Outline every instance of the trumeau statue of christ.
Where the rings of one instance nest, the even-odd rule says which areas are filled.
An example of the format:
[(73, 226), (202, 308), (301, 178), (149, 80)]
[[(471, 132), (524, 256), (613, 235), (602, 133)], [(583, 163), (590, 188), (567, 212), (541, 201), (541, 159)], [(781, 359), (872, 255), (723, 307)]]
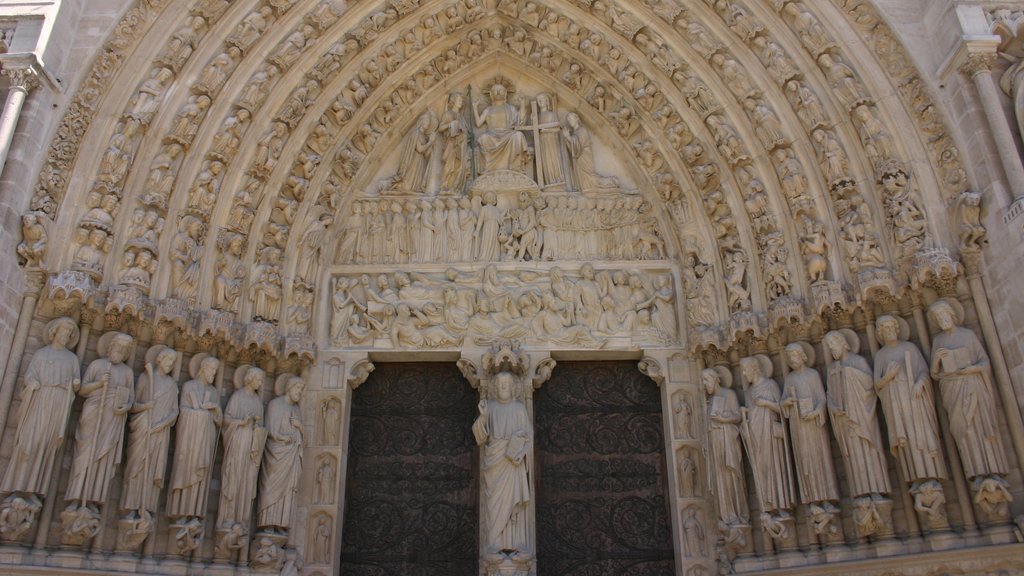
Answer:
[(500, 372), (494, 378), (488, 400), (481, 400), (479, 407), (480, 414), (473, 426), (473, 432), (478, 444), (483, 446), (482, 473), (484, 498), (485, 548), (489, 554), (507, 554), (529, 552), (531, 547), (528, 534), (528, 507), (531, 496), (528, 466), (528, 457), (533, 434), (531, 422), (524, 403), (516, 392), (517, 379), (511, 372)]
[(474, 109), (475, 125), (479, 130), (476, 137), (480, 147), (483, 164), (482, 171), (511, 170), (521, 172), (525, 170), (524, 160), (528, 145), (525, 136), (515, 128), (522, 123), (517, 108), (507, 102), (507, 90), (505, 86), (496, 82), (489, 91), (491, 103), (480, 112)]

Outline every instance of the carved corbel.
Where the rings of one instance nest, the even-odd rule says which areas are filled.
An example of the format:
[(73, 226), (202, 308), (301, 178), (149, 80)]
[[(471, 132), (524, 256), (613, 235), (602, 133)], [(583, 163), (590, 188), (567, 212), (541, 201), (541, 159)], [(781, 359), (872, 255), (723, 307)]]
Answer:
[(656, 359), (650, 356), (644, 356), (638, 363), (638, 367), (640, 372), (652, 379), (660, 388), (666, 380), (666, 376), (660, 362)]
[(458, 368), (464, 377), (469, 381), (472, 388), (477, 389), (479, 388), (481, 378), (477, 366), (470, 360), (466, 358), (460, 358), (456, 363)]
[(375, 365), (368, 359), (363, 359), (354, 363), (349, 371), (346, 381), (348, 385), (352, 390), (356, 389), (366, 381), (371, 373), (375, 370)]
[(543, 384), (549, 380), (557, 363), (552, 357), (546, 357), (538, 362), (534, 370), (534, 375), (532, 381), (534, 390), (539, 389)]

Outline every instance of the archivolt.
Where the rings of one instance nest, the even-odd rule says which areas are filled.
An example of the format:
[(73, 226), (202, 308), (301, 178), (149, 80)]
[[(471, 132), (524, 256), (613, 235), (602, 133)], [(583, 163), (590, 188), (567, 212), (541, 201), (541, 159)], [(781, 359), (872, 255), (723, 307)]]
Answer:
[[(135, 95), (103, 87), (94, 72), (67, 114), (33, 207), (53, 215), (66, 181), (82, 192), (56, 214), (65, 241), (93, 208), (82, 202), (88, 189), (116, 196), (120, 206), (111, 253), (122, 254), (138, 232), (131, 216), (160, 172), (174, 184), (165, 206), (149, 203), (166, 221), (156, 254), (161, 265), (144, 297), (177, 297), (170, 286), (169, 252), (183, 213), (204, 220), (203, 265), (195, 301), (202, 308), (212, 304), (209, 290), (227, 234), (247, 238), (246, 269), (254, 269), (265, 243), (280, 243), (294, 261), (304, 227), (324, 213), (346, 210), (351, 190), (363, 190), (379, 161), (352, 148), (364, 123), (381, 133), (377, 150), (389, 150), (422, 108), (495, 61), (535, 75), (529, 56), (499, 55), (505, 46), (447, 76), (442, 73), (446, 51), (479, 30), (482, 38), (495, 27), (519, 27), (563, 62), (545, 74), (553, 89), (575, 104), (597, 135), (636, 153), (631, 170), (651, 200), (663, 205), (663, 225), (673, 228), (679, 258), (703, 258), (723, 277), (736, 253), (761, 264), (740, 272), (740, 283), (753, 295), (745, 302), (731, 301), (728, 290), (718, 289), (719, 326), (693, 326), (696, 345), (722, 345), (743, 330), (763, 334), (773, 326), (836, 306), (846, 307), (902, 286), (918, 251), (951, 242), (942, 215), (932, 211), (925, 238), (907, 251), (893, 218), (884, 218), (895, 194), (904, 194), (923, 220), (925, 206), (942, 207), (941, 181), (947, 198), (965, 186), (954, 149), (940, 126), (919, 137), (911, 117), (928, 99), (918, 91), (910, 113), (890, 94), (892, 86), (861, 80), (886, 77), (864, 46), (842, 46), (835, 38), (849, 38), (847, 23), (829, 31), (836, 10), (784, 0), (773, 0), (773, 7), (724, 1), (677, 10), (670, 2), (594, 3), (588, 8), (563, 0), (541, 9), (540, 26), (524, 15), (525, 0), (516, 14), (491, 12), (449, 34), (438, 35), (371, 87), (363, 101), (344, 87), (375, 77), (365, 67), (409, 34), (425, 35), (424, 22), (446, 23), (444, 10), (453, 6), (465, 16), (467, 4), (445, 0), (360, 3), (347, 8), (313, 1), (228, 3), (211, 0), (193, 6), (191, 12), (156, 16), (154, 7), (132, 9), (125, 21), (157, 21), (163, 37), (138, 45), (127, 58), (129, 25), (121, 25), (95, 69), (119, 85), (138, 85)], [(861, 273), (868, 267), (844, 233), (854, 196), (864, 200), (859, 222), (885, 253), (878, 267), (898, 272), (894, 282)], [(821, 223), (832, 246), (828, 271), (818, 273), (813, 251), (802, 258), (795, 247), (809, 234), (805, 218)], [(580, 65), (582, 75), (605, 87), (615, 104), (601, 110), (571, 88), (576, 79), (563, 80), (570, 62)], [(385, 125), (374, 126), (379, 111), (410, 78), (421, 85), (431, 72), (438, 76)], [(262, 71), (279, 72), (258, 103), (239, 101)], [(92, 117), (124, 119), (120, 124), (88, 124), (80, 155), (73, 126)], [(109, 258), (98, 281), (113, 286), (121, 282), (121, 258)], [(212, 210), (189, 209), (193, 189), (206, 186), (213, 198)], [(78, 245), (50, 256), (51, 269), (74, 267)], [(865, 5), (847, 0), (862, 26), (867, 12), (871, 31), (886, 30)], [(638, 131), (616, 129), (613, 121), (630, 111), (643, 120)], [(919, 160), (928, 157), (927, 143), (953, 162), (934, 169)], [(224, 66), (225, 76), (219, 88), (201, 85), (211, 66)], [(239, 343), (277, 350), (266, 329)], [(139, 112), (140, 97), (159, 101), (159, 109), (147, 117)], [(792, 198), (802, 178), (807, 178), (809, 201)], [(174, 74), (173, 81), (160, 82), (155, 71), (167, 66)], [(822, 118), (815, 118), (806, 93), (821, 102)], [(607, 63), (612, 46), (623, 52), (621, 64)], [(843, 298), (830, 289), (851, 284), (856, 291)], [(111, 161), (125, 165), (124, 174), (109, 174)], [(237, 147), (223, 144), (231, 129), (237, 132)], [(184, 148), (178, 158), (168, 153), (176, 141)], [(595, 48), (591, 33), (599, 34), (605, 49)], [(288, 135), (273, 141), (283, 121)], [(913, 174), (908, 188), (898, 176)], [(550, 9), (553, 26), (542, 25)], [(90, 117), (83, 102), (97, 106)], [(244, 304), (238, 318), (249, 319)], [(116, 62), (126, 63), (114, 76)]]

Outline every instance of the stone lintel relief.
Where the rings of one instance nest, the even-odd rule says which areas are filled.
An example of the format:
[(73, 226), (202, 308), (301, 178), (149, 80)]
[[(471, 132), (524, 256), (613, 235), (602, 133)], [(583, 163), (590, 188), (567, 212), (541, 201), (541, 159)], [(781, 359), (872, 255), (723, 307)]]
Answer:
[(335, 268), (330, 279), (331, 303), (330, 342), (333, 347), (387, 349), (456, 349), (465, 346), (487, 346), (501, 338), (516, 339), (529, 346), (596, 349), (605, 348), (675, 346), (679, 337), (674, 273), (667, 266), (654, 263), (623, 266), (583, 263), (538, 263), (530, 265), (502, 263), (481, 267), (430, 265), (394, 271), (394, 267)]

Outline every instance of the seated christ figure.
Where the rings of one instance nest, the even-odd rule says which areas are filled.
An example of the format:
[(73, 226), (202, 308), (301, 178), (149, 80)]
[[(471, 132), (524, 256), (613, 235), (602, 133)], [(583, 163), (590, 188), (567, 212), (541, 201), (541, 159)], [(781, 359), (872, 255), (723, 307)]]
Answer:
[(478, 129), (477, 137), (483, 162), (483, 171), (505, 170), (524, 171), (524, 161), (528, 146), (525, 136), (515, 128), (520, 124), (518, 109), (507, 102), (507, 91), (504, 85), (495, 83), (490, 91), (491, 104), (481, 112), (474, 110), (475, 124)]

